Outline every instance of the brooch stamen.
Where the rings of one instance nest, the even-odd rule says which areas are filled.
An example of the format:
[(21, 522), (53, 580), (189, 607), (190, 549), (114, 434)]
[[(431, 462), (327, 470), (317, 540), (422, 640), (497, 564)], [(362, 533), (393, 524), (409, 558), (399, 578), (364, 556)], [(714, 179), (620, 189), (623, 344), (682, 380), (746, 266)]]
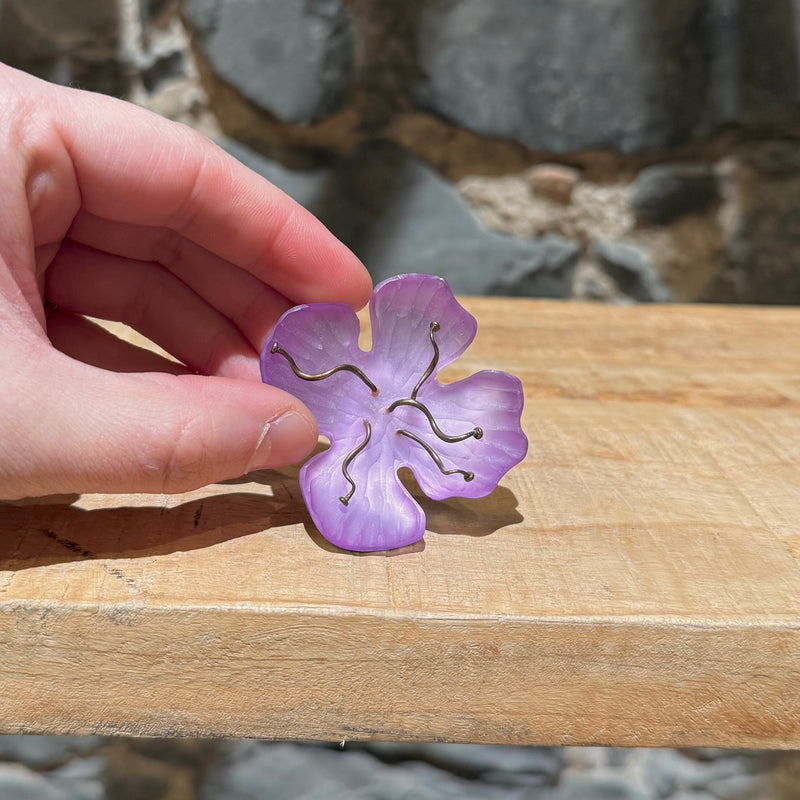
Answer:
[(362, 452), (369, 442), (371, 437), (371, 426), (368, 420), (364, 419), (363, 421), (365, 429), (365, 437), (362, 442), (353, 449), (345, 458), (342, 465), (342, 473), (350, 485), (350, 489), (346, 495), (339, 497), (340, 502), (346, 507), (356, 490), (356, 485), (349, 473), (348, 469), (353, 460)]
[(422, 403), (414, 399), (401, 399), (394, 402), (388, 407), (387, 412), (390, 413), (400, 406), (409, 406), (417, 409), (423, 412), (429, 423), (434, 434), (443, 441), (449, 443), (457, 443), (471, 437), (478, 439), (482, 439), (483, 433), (481, 428), (477, 427), (463, 434), (455, 435), (449, 435), (444, 433), (438, 425), (429, 409)]
[(319, 381), (330, 377), (337, 372), (348, 371), (356, 375), (369, 387), (373, 395), (377, 395), (379, 391), (378, 387), (371, 381), (361, 369), (354, 365), (350, 364), (342, 364), (320, 373), (313, 374), (304, 372), (300, 370), (292, 356), (275, 342), (269, 351), (273, 354), (280, 354), (286, 359), (291, 369), (297, 377), (307, 381)]
[[(440, 330), (440, 324), (436, 321), (432, 321), (429, 326), (429, 336), (434, 353), (430, 362), (419, 380), (414, 387), (409, 398), (402, 398), (391, 403), (386, 410), (389, 414), (402, 405), (415, 408), (424, 414), (434, 434), (441, 440), (447, 443), (458, 443), (469, 438), (482, 439), (483, 429), (477, 426), (466, 433), (454, 435), (447, 434), (442, 431), (428, 407), (417, 399), (417, 394), (436, 369), (440, 356), (439, 348), (434, 334)], [(293, 357), (276, 342), (272, 345), (270, 352), (284, 357), (295, 375), (299, 378), (309, 381), (321, 381), (340, 371), (348, 371), (358, 376), (371, 390), (373, 395), (378, 395), (378, 388), (361, 369), (351, 364), (341, 364), (320, 373), (307, 373), (299, 369)], [(356, 484), (349, 472), (349, 466), (358, 455), (365, 449), (371, 438), (372, 429), (369, 421), (364, 418), (365, 437), (344, 459), (341, 470), (350, 487), (346, 495), (339, 497), (340, 502), (347, 507), (356, 490)], [(473, 472), (460, 469), (447, 470), (441, 458), (432, 447), (410, 431), (403, 429), (395, 431), (399, 435), (403, 435), (420, 445), (434, 461), (443, 475), (461, 474), (467, 483), (475, 478)]]
[(434, 336), (434, 333), (438, 332), (440, 328), (440, 324), (436, 321), (431, 321), (429, 328), (429, 337), (434, 350), (434, 354), (428, 367), (412, 391), (410, 397), (415, 400), (420, 389), (425, 382), (433, 373), (439, 361), (439, 348)]
[(474, 472), (457, 469), (446, 469), (441, 457), (424, 441), (409, 431), (401, 429), (396, 431), (396, 434), (404, 436), (419, 444), (428, 454), (432, 458), (443, 475), (461, 474), (464, 478), (465, 482), (471, 482), (474, 478)]

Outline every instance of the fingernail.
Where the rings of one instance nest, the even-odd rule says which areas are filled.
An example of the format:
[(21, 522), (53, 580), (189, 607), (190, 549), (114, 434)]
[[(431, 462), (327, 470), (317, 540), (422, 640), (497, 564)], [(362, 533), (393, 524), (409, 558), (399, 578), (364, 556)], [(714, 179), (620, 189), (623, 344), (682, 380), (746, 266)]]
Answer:
[(317, 436), (314, 426), (302, 415), (294, 411), (288, 411), (275, 419), (265, 423), (253, 457), (247, 471), (294, 463), (301, 460), (316, 446)]

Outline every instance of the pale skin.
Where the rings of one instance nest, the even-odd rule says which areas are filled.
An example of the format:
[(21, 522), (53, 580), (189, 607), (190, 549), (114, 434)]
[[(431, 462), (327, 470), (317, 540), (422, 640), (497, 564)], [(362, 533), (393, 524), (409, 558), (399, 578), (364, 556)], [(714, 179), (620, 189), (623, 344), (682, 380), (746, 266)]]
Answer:
[[(196, 132), (116, 99), (51, 85), (0, 64), (0, 317), (0, 500), (60, 493), (107, 492), (177, 492), (302, 459), (318, 441), (314, 418), (298, 400), (259, 381), (258, 353), (280, 314), (295, 303), (343, 301), (358, 309), (369, 298), (370, 278), (360, 261), (307, 211)], [(179, 364), (111, 337), (85, 317), (124, 321), (161, 345)]]

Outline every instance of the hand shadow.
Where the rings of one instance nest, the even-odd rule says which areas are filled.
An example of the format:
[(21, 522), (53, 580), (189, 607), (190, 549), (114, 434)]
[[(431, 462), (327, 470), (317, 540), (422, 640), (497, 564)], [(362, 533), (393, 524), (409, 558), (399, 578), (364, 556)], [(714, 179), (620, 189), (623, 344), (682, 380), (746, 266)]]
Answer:
[[(75, 504), (80, 496), (71, 495), (0, 504), (0, 571), (12, 571), (82, 560), (112, 558), (145, 558), (204, 548), (278, 527), (302, 524), (315, 545), (332, 552), (347, 553), (325, 541), (311, 520), (301, 495), (298, 480), (299, 467), (260, 471), (220, 484), (231, 487), (232, 491), (189, 500), (174, 507), (129, 505), (84, 510)], [(448, 535), (485, 536), (523, 519), (517, 510), (517, 498), (508, 488), (500, 487), (485, 498), (475, 499), (454, 498), (438, 502), (423, 496), (409, 470), (401, 470), (402, 480), (427, 515), (427, 531)], [(397, 555), (424, 550), (424, 540), (406, 548), (379, 553)], [(253, 483), (263, 486), (264, 492), (236, 491), (234, 487)]]
[(189, 500), (174, 507), (130, 505), (85, 509), (74, 504), (80, 496), (62, 496), (0, 504), (0, 570), (8, 571), (90, 559), (117, 558), (144, 558), (204, 548), (273, 528), (308, 522), (309, 518), (297, 484), (297, 466), (284, 469), (256, 472), (238, 481), (256, 483), (265, 487), (263, 492), (232, 491)]

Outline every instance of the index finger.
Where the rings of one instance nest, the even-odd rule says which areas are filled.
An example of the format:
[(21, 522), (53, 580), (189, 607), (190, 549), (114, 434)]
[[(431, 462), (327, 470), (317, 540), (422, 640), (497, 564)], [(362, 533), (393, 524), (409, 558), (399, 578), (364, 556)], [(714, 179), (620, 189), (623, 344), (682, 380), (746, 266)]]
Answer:
[(367, 301), (371, 285), (365, 266), (308, 211), (198, 132), (126, 102), (71, 89), (59, 91), (59, 112), (56, 122), (72, 161), (83, 208), (100, 217), (129, 224), (166, 226), (264, 281), (293, 302), (343, 301), (358, 308)]

